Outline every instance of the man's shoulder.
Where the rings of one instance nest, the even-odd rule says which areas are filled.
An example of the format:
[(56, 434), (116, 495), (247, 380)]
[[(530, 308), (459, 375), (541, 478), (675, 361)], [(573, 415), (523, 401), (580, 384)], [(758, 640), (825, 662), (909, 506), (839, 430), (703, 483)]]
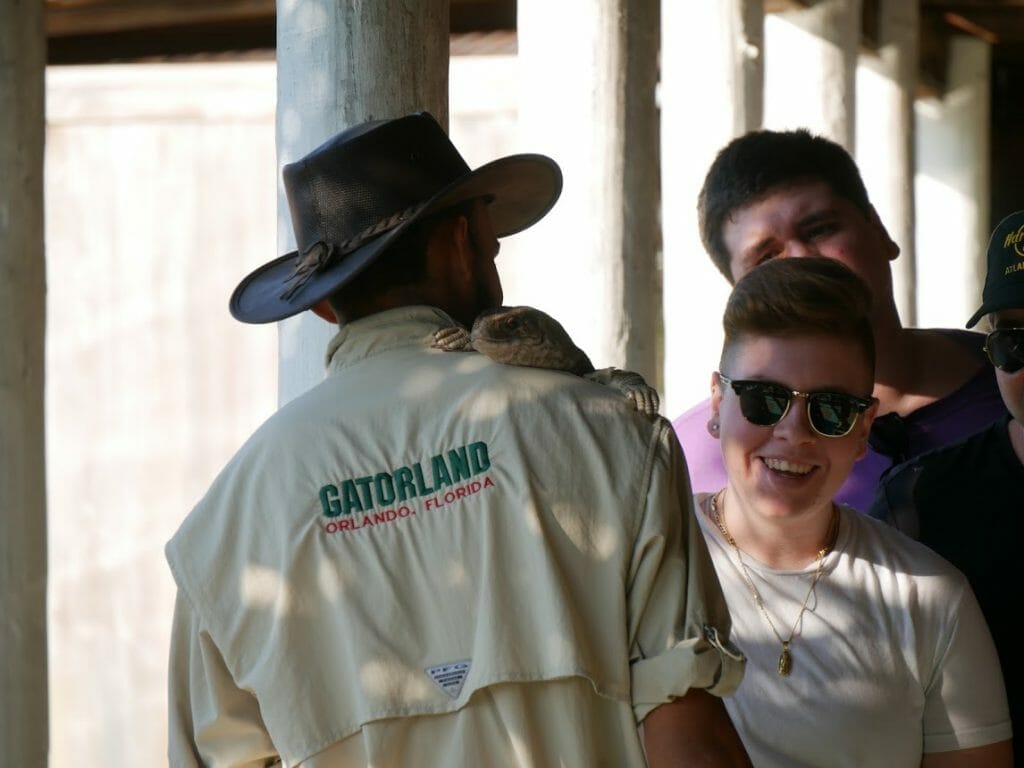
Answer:
[(920, 329), (918, 333), (934, 333), (951, 339), (973, 350), (982, 351), (985, 339), (985, 334), (972, 330), (960, 328), (931, 328), (929, 329)]
[(641, 413), (613, 377), (606, 381), (592, 379), (562, 370), (497, 363), (485, 358), (476, 372), (475, 381), (467, 380), (461, 396), (472, 398), (481, 397), (503, 402), (511, 417), (525, 411), (551, 412), (586, 421), (600, 421), (611, 419), (651, 423), (654, 419)]
[(995, 422), (978, 430), (955, 442), (932, 449), (894, 467), (882, 477), (881, 484), (885, 486), (901, 482), (901, 478), (909, 474), (923, 474), (939, 479), (950, 479), (967, 472), (980, 461), (986, 461), (988, 456), (994, 451), (1005, 430), (1005, 423)]
[(1005, 423), (997, 422), (955, 443), (934, 449), (894, 467), (881, 478), (871, 512), (872, 516), (884, 519), (915, 538), (920, 537), (921, 516), (935, 517), (942, 510), (958, 510), (981, 492), (988, 493), (991, 489), (993, 468), (1000, 465), (1001, 441), (1005, 439)]
[[(931, 329), (920, 333), (930, 333), (951, 339), (960, 347), (969, 351), (974, 361), (966, 358), (961, 361), (963, 378), (959, 380), (959, 385), (940, 398), (915, 410), (907, 417), (917, 431), (926, 433), (926, 443), (923, 447), (938, 447), (972, 434), (1006, 414), (1006, 408), (999, 391), (994, 369), (985, 357), (983, 350), (985, 336), (979, 333), (954, 329)], [(934, 364), (942, 364), (942, 358), (935, 358)]]
[(883, 521), (861, 513), (849, 507), (844, 507), (846, 522), (854, 530), (860, 556), (867, 556), (870, 561), (896, 568), (909, 575), (917, 573), (950, 577), (960, 579), (959, 571), (931, 548), (900, 529)]

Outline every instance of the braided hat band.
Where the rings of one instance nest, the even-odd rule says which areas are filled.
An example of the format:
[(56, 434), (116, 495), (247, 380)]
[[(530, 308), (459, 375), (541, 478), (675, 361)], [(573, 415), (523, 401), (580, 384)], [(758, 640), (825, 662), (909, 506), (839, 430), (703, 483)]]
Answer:
[(354, 251), (382, 233), (393, 229), (414, 215), (423, 208), (422, 204), (407, 208), (375, 223), (353, 237), (339, 245), (318, 241), (296, 259), (294, 271), (288, 280), (285, 291), (280, 296), (281, 300), (288, 301), (316, 274), (324, 270), (338, 259)]

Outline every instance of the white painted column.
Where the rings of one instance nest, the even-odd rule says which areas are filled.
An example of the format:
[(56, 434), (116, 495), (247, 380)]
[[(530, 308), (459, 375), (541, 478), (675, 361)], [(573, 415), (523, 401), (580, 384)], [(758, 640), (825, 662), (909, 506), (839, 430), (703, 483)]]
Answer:
[(962, 327), (980, 304), (986, 266), (985, 253), (990, 227), (990, 103), (991, 49), (988, 44), (974, 37), (958, 36), (951, 39), (946, 91), (941, 99), (919, 100), (916, 105), (917, 133), (917, 173), (915, 178), (918, 269), (918, 323), (923, 327)]
[(727, 0), (693, 3), (665, 0), (662, 4), (662, 71), (660, 88), (664, 257), (663, 262), (665, 330), (665, 415), (672, 418), (709, 395), (710, 372), (717, 367), (722, 341), (721, 318), (730, 284), (711, 262), (700, 241), (696, 211), (697, 197), (708, 169), (718, 151), (734, 137), (761, 126), (762, 111), (764, 18), (761, 0)]
[(565, 176), (563, 196), (550, 215), (530, 230), (517, 236), (516, 263), (507, 267), (524, 279), (519, 283), (507, 282), (507, 300), (535, 305), (557, 317), (598, 367), (616, 365), (638, 370), (652, 382), (660, 381), (661, 316), (658, 149), (658, 127), (655, 94), (659, 37), (659, 0), (518, 0), (519, 63), (521, 68), (520, 123), (523, 147), (555, 157)]
[(856, 158), (873, 204), (892, 237), (900, 248), (900, 256), (892, 265), (894, 295), (901, 320), (906, 327), (916, 324), (916, 287), (914, 237), (914, 125), (913, 106), (918, 78), (919, 0), (879, 0), (878, 49), (860, 56), (856, 82)]
[(765, 70), (765, 126), (774, 129), (805, 128), (831, 139), (852, 151), (854, 145), (855, 75), (861, 27), (861, 0), (823, 0), (808, 8), (769, 15), (765, 26), (766, 45)]
[(0, 762), (13, 766), (46, 766), (48, 757), (48, 685), (46, 611), (47, 562), (45, 461), (44, 450), (44, 387), (45, 289), (43, 183), (45, 41), (42, 4), (33, 0), (0, 0), (0, 756)]
[[(328, 0), (281, 0), (277, 6), (277, 148), (279, 167), (297, 159), (343, 129), (365, 120), (397, 117), (420, 110), (430, 111), (442, 125), (447, 125), (449, 25), (449, 0), (378, 0), (362, 3), (341, 3)], [(325, 346), (337, 328), (308, 311), (280, 323), (279, 401), (282, 405), (323, 379)], [(287, 202), (279, 174), (278, 245), (282, 255), (296, 248)]]

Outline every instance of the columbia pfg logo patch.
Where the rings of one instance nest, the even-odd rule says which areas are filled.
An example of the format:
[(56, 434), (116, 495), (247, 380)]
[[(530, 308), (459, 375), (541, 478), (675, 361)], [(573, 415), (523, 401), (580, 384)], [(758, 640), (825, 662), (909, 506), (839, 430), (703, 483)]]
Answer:
[(426, 668), (426, 672), (437, 685), (452, 699), (456, 699), (460, 694), (471, 665), (471, 660), (461, 660)]

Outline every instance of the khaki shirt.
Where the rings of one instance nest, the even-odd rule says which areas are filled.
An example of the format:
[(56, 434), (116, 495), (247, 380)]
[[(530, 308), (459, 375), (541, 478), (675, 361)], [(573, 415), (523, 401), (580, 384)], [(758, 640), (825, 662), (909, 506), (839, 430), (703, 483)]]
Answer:
[(643, 766), (644, 760), (636, 726), (650, 710), (695, 687), (726, 696), (739, 684), (743, 659), (725, 644), (730, 620), (692, 506), (683, 456), (667, 421), (637, 415), (620, 394), (569, 374), (498, 365), (477, 354), (431, 350), (432, 333), (452, 320), (434, 308), (407, 306), (345, 325), (330, 345), (327, 380), (277, 412), (243, 445), (167, 546), (167, 557), (179, 589), (170, 663), (170, 764), (312, 766)]

